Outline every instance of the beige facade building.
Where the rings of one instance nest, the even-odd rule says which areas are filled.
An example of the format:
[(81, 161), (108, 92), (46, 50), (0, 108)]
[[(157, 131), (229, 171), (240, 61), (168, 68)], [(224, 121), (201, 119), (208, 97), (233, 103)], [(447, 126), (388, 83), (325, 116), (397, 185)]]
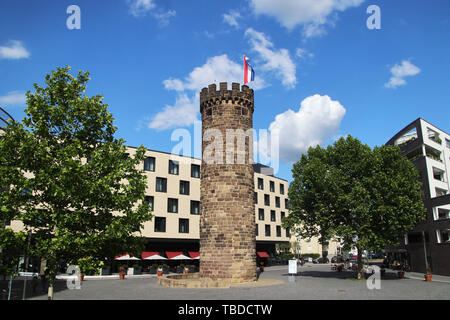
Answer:
[[(154, 216), (152, 220), (144, 224), (142, 235), (148, 239), (148, 246), (146, 250), (163, 252), (176, 250), (186, 252), (199, 250), (200, 228), (200, 173), (201, 159), (181, 156), (158, 151), (147, 150), (143, 168), (148, 183), (145, 200), (151, 204)], [(255, 201), (256, 246), (257, 252), (274, 253), (275, 245), (281, 243), (289, 243), (291, 236), (288, 230), (283, 229), (281, 219), (289, 214), (286, 208), (287, 201), (288, 181), (272, 176), (273, 169), (258, 164), (254, 165), (255, 171), (254, 179), (255, 185), (254, 197)], [(131, 156), (137, 150), (129, 146), (128, 151)]]

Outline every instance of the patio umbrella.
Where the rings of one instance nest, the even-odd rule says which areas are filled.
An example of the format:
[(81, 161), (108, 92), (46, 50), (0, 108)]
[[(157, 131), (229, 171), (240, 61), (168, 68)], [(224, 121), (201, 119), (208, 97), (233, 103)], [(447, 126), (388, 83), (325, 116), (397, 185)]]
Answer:
[(192, 260), (199, 260), (199, 254), (201, 253), (197, 252), (188, 252), (188, 253)]
[(128, 254), (123, 254), (125, 255), (117, 256), (116, 255), (115, 260), (122, 260), (126, 261), (131, 260), (142, 260), (136, 257), (133, 257)]
[(167, 258), (160, 256), (158, 252), (143, 252), (141, 255), (142, 259), (145, 260), (167, 260)]
[(192, 260), (191, 258), (184, 255), (183, 254), (182, 252), (166, 252), (167, 257), (171, 260)]

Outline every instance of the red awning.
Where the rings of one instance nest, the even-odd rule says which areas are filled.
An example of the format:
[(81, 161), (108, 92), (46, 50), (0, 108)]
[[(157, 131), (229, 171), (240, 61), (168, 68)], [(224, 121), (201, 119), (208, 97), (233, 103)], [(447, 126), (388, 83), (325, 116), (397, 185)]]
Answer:
[(142, 259), (146, 259), (147, 258), (155, 255), (159, 255), (159, 252), (142, 252), (141, 255)]
[(193, 259), (198, 258), (200, 254), (199, 252), (188, 252), (189, 256)]
[(183, 253), (181, 252), (172, 252), (166, 251), (166, 256), (167, 254), (168, 259), (172, 259), (178, 256), (183, 255)]
[(262, 258), (269, 258), (269, 254), (268, 256), (267, 252), (257, 252), (257, 255)]

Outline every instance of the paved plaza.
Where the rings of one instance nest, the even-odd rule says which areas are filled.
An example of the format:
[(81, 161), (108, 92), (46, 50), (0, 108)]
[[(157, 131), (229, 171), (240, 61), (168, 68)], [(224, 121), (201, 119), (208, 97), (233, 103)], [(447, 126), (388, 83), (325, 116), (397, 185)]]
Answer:
[[(319, 300), (402, 300), (418, 299), (423, 300), (450, 300), (450, 277), (440, 277), (433, 274), (433, 282), (428, 283), (423, 280), (423, 275), (418, 273), (406, 273), (405, 279), (398, 279), (395, 271), (388, 270), (381, 280), (381, 289), (369, 290), (365, 280), (356, 280), (354, 272), (348, 271), (340, 272), (332, 271), (330, 265), (319, 265), (308, 264), (298, 267), (299, 272), (294, 282), (289, 281), (288, 266), (278, 266), (266, 267), (260, 278), (265, 279), (276, 279), (283, 280), (283, 284), (269, 286), (235, 287), (228, 289), (196, 289), (170, 288), (158, 286), (156, 276), (151, 275), (135, 276), (129, 276), (124, 280), (118, 280), (118, 276), (104, 279), (90, 278), (82, 282), (82, 287), (78, 290), (68, 290), (64, 281), (59, 281), (57, 290), (55, 292), (55, 300), (304, 300), (308, 299)], [(46, 294), (41, 294), (28, 299), (37, 300), (47, 300)]]

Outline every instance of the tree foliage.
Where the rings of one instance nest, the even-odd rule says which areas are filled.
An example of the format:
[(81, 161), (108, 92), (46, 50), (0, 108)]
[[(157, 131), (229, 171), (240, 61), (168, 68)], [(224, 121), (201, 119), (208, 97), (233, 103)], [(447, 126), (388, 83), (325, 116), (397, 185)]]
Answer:
[(372, 149), (349, 135), (346, 139), (342, 138), (324, 149), (319, 146), (309, 149), (293, 167), (293, 181), (289, 188), (289, 209), (291, 213), (284, 221), (284, 226), (295, 230), (298, 235), (306, 237), (318, 236), (323, 240), (336, 236), (342, 238), (347, 246), (355, 246), (360, 250), (380, 250), (389, 245), (396, 245), (402, 235), (413, 229), (417, 223), (425, 219), (425, 210), (421, 194), (421, 185), (418, 172), (412, 163), (402, 155), (399, 148), (395, 146), (383, 146)]
[(32, 253), (46, 260), (51, 280), (55, 277), (57, 264), (61, 261), (76, 264), (80, 258), (89, 257), (94, 266), (106, 257), (111, 257), (124, 251), (138, 253), (142, 243), (138, 236), (144, 222), (151, 219), (150, 206), (144, 201), (146, 178), (138, 167), (143, 160), (145, 150), (141, 145), (132, 156), (127, 155), (124, 140), (113, 137), (117, 129), (113, 124), (113, 117), (100, 95), (89, 97), (85, 95), (89, 73), (80, 71), (75, 77), (70, 74), (70, 67), (58, 69), (45, 77), (46, 87), (34, 85), (35, 93), (27, 92), (27, 106), (22, 123), (15, 122), (9, 125), (0, 140), (0, 185), (8, 187), (0, 195), (2, 213), (10, 220), (22, 220), (25, 232), (32, 231)]

